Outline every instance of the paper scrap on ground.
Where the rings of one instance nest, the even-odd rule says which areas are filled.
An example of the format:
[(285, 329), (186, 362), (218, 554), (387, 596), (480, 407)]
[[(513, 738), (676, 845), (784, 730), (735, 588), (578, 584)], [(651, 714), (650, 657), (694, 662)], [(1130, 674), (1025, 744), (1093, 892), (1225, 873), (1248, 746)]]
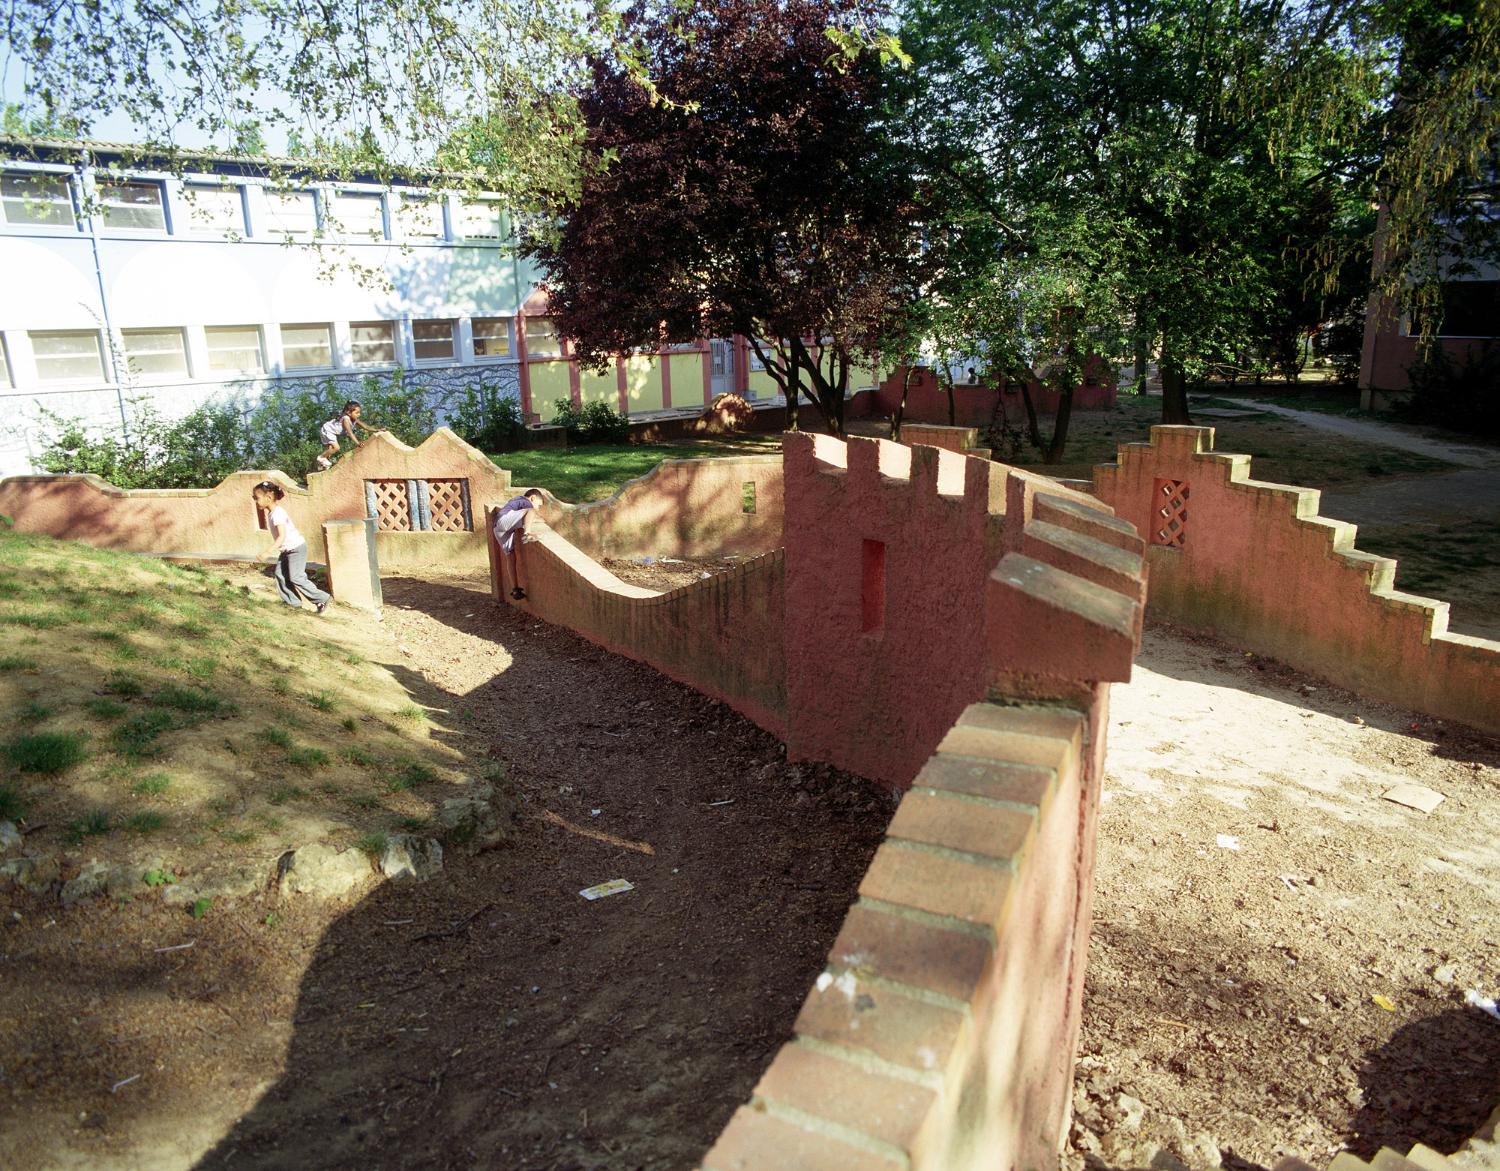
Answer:
[(632, 890), (634, 885), (621, 877), (582, 890), (579, 892), (582, 897), (591, 901)]
[(1396, 1012), (1396, 1005), (1390, 998), (1382, 994), (1375, 994), (1370, 998), (1377, 1006), (1388, 1012)]
[(1382, 795), (1385, 800), (1426, 813), (1431, 813), (1445, 800), (1445, 796), (1425, 787), (1407, 783), (1403, 783), (1392, 788)]
[(1219, 834), (1216, 839), (1218, 847), (1234, 850), (1240, 850), (1240, 842), (1236, 836), (1224, 834)]

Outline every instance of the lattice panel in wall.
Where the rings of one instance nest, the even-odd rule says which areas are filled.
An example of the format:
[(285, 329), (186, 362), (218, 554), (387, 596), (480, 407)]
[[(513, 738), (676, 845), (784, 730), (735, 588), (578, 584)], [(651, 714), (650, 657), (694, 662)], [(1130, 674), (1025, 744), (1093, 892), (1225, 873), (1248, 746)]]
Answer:
[(373, 514), (377, 521), (377, 531), (412, 531), (411, 510), (407, 480), (398, 480), (374, 480), (366, 482), (373, 495)]
[(426, 480), (429, 518), (429, 527), (432, 531), (449, 532), (462, 532), (470, 529), (466, 504), (466, 481), (459, 479), (432, 479)]
[(1153, 516), (1151, 543), (1155, 545), (1181, 548), (1185, 542), (1189, 490), (1187, 482), (1168, 479), (1156, 479), (1154, 483)]

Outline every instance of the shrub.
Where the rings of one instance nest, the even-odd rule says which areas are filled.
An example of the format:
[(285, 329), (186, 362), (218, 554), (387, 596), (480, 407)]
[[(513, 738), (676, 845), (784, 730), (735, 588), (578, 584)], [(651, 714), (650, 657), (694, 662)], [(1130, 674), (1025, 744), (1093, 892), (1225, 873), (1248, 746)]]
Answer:
[(1400, 407), (1401, 413), (1416, 421), (1435, 423), (1468, 433), (1489, 436), (1500, 436), (1500, 348), (1487, 341), (1466, 354), (1460, 364), (1440, 348), (1434, 348), (1427, 357), (1416, 362), (1409, 370), (1411, 399)]
[(482, 383), (477, 387), (466, 387), (449, 413), (449, 424), (461, 438), (488, 453), (513, 450), (520, 446), (526, 427), (518, 399), (487, 383)]
[(578, 407), (568, 400), (557, 400), (554, 406), (555, 411), (553, 423), (565, 429), (570, 444), (611, 443), (624, 443), (628, 438), (629, 430), (628, 417), (618, 413), (605, 402), (593, 401)]

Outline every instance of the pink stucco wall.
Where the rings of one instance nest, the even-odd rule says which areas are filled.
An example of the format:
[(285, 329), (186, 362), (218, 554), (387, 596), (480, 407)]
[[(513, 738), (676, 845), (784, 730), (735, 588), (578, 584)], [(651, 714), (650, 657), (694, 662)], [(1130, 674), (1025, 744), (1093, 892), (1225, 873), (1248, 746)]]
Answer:
[[(785, 700), (782, 642), (783, 555), (779, 549), (746, 562), (730, 572), (662, 594), (622, 582), (542, 522), (529, 521), (526, 537), (513, 557), (501, 553), (492, 537), (488, 543), (495, 596), (552, 623), (566, 627), (610, 650), (642, 662), (723, 702), (777, 735), (784, 734)], [(508, 596), (518, 577), (528, 597), (516, 602)]]
[[(1401, 326), (1401, 316), (1390, 296), (1373, 296), (1367, 309), (1358, 381), (1361, 392), (1361, 406), (1366, 409), (1383, 409), (1410, 396), (1409, 370), (1419, 359), (1423, 338), (1403, 333)], [(1461, 364), (1486, 345), (1494, 345), (1494, 339), (1446, 337), (1436, 339), (1436, 344), (1455, 364)]]
[[(306, 489), (279, 472), (249, 471), (236, 473), (212, 488), (122, 491), (93, 476), (19, 476), (0, 481), (0, 512), (12, 518), (18, 531), (43, 533), (100, 547), (142, 552), (254, 560), (270, 554), (270, 534), (260, 528), (250, 492), (254, 484), (268, 478), (281, 484), (286, 493), (282, 504), (308, 541), (311, 560), (324, 561), (322, 525), (330, 521), (366, 516), (365, 479), (467, 478), (474, 516), (510, 497), (510, 475), (444, 427), (413, 448), (380, 432), (328, 471), (309, 475)], [(383, 569), (440, 565), (483, 566), (486, 551), (482, 532), (381, 532), (376, 535), (377, 552)]]
[[(728, 554), (749, 555), (781, 547), (783, 508), (782, 461), (778, 455), (717, 459), (664, 461), (646, 475), (628, 482), (607, 500), (576, 506), (553, 501), (544, 514), (554, 531), (593, 558), (656, 556), (696, 557)], [(751, 486), (747, 511), (747, 484)]]
[(1187, 514), (1181, 547), (1150, 544), (1151, 612), (1310, 672), (1366, 695), (1500, 733), (1500, 642), (1447, 633), (1448, 604), (1394, 590), (1395, 561), (1357, 551), (1355, 525), (1319, 516), (1317, 490), (1253, 481), (1248, 456), (1213, 453), (1213, 428), (1153, 426), (1151, 443), (1122, 446), (1117, 463), (1094, 469), (1097, 496), (1154, 542), (1162, 527), (1163, 481), (1188, 485)]

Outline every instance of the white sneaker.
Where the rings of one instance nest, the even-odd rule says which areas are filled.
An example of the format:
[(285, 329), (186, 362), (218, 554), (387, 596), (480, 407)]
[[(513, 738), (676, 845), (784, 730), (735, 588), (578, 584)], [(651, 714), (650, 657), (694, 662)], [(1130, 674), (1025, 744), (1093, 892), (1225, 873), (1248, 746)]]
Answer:
[(317, 459), (317, 466), (322, 470), (327, 470), (331, 468), (332, 464), (328, 459), (320, 455)]

